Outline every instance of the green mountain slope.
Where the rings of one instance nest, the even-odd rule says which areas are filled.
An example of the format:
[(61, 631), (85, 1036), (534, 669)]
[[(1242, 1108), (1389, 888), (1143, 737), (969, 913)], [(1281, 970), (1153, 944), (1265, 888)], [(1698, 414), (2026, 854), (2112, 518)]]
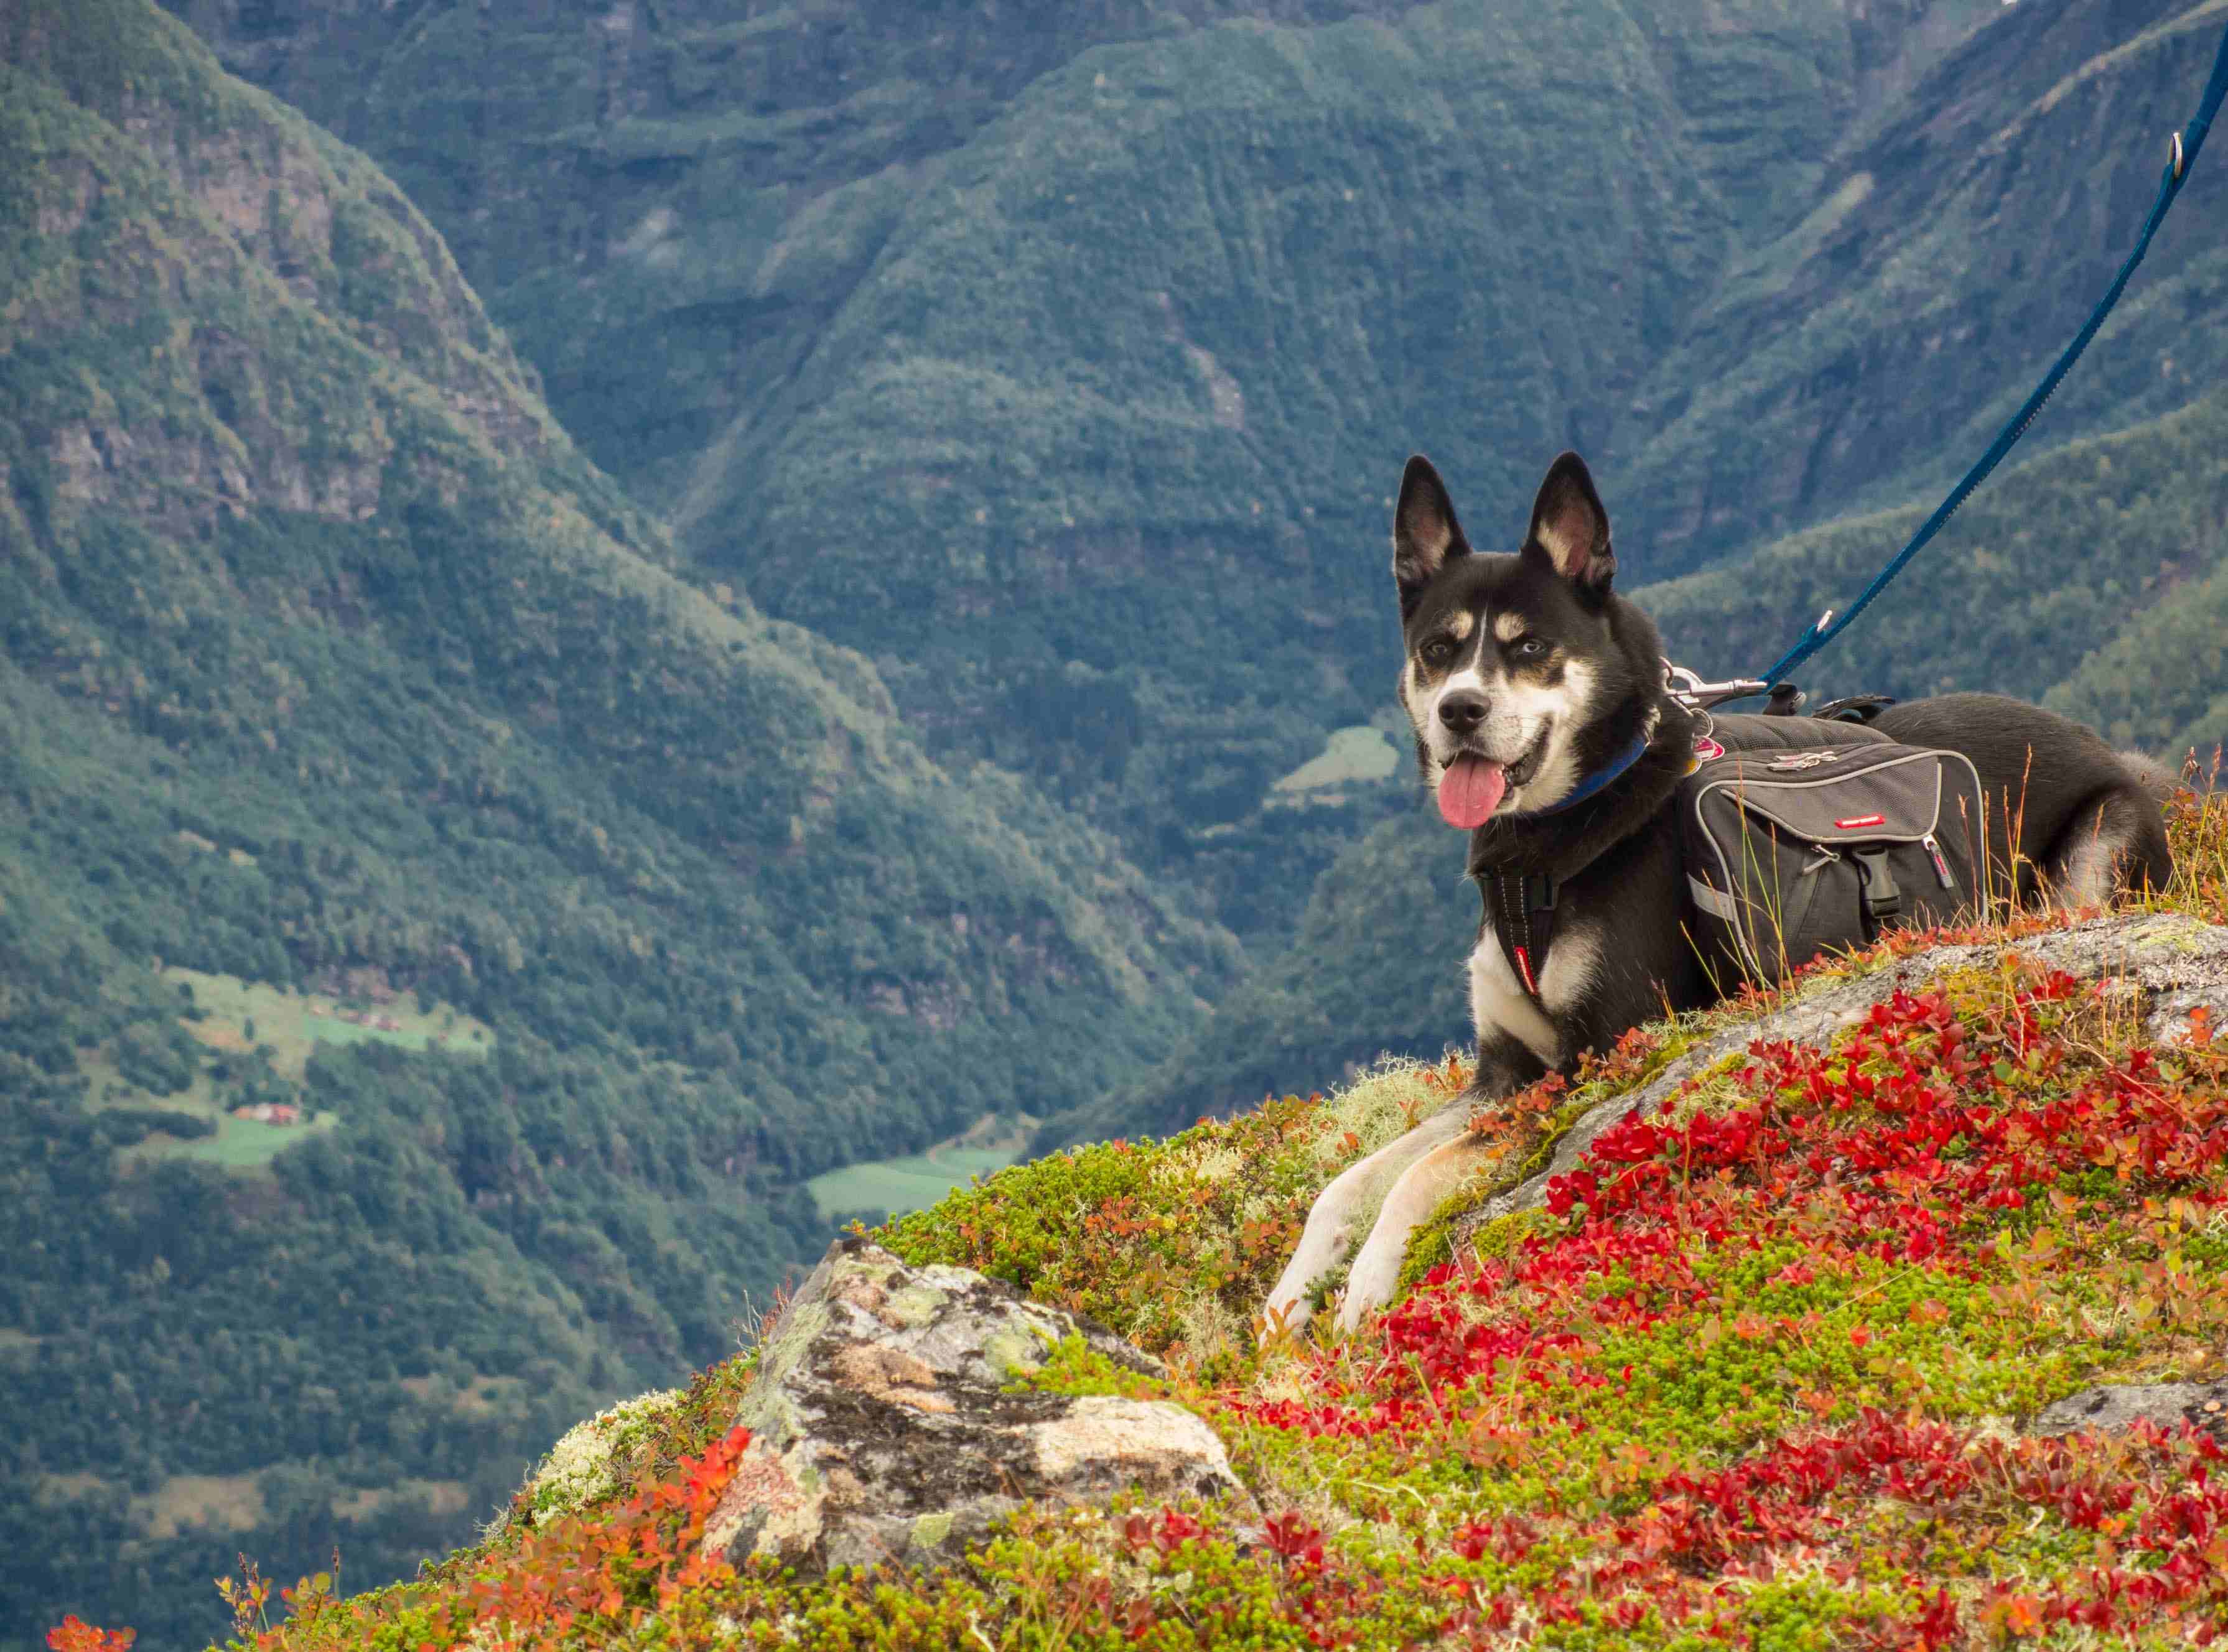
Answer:
[(266, 87), (377, 156), (443, 231), (469, 277), (547, 375), (558, 411), (603, 465), (653, 499), (675, 495), (703, 452), (775, 382), (797, 371), (822, 328), (866, 272), (915, 171), (959, 148), (1030, 84), (1096, 45), (1166, 35), (1235, 16), (1294, 25), (1406, 10), (1410, 0), (1186, 0), (1145, 8), (1116, 0), (1059, 5), (949, 5), (925, 18), (914, 8), (810, 0), (744, 17), (723, 0), (620, 9), (584, 0), (494, 11), (452, 0), (402, 7), (323, 0), (273, 9), (243, 0), (165, 0), (215, 46), (230, 70)]
[[(2088, 314), (2135, 240), (2166, 162), (2166, 138), (2195, 111), (2228, 16), (2217, 0), (2157, 0), (2157, 3), (2009, 7), (1829, 156), (1806, 216), (1734, 265), (1617, 422), (1604, 450), (1610, 486), (1630, 504), (1623, 525), (1671, 571), (1689, 571), (1808, 524), (1946, 488), (1981, 451)], [(2221, 203), (2228, 199), (2228, 170), (2214, 155), (2198, 165), (2122, 305), (2035, 429), (2026, 452), (2154, 418), (2204, 393), (2228, 363), (2228, 328), (2219, 325)]]
[(1233, 964), (1228, 937), (1174, 909), (1086, 825), (992, 769), (949, 773), (926, 758), (863, 658), (675, 579), (670, 544), (567, 440), (432, 230), (372, 163), (221, 69), (193, 35), (143, 0), (0, 0), (0, 1115), (7, 1276), (0, 1286), (0, 1508), (8, 1545), (0, 1636), (29, 1639), (59, 1611), (128, 1600), (158, 1646), (214, 1627), (207, 1583), (239, 1548), (312, 1570), (336, 1539), (365, 1583), (462, 1534), (555, 1418), (718, 1353), (743, 1300), (819, 1241), (803, 1177), (864, 1155), (918, 1149), (989, 1113), (1075, 1104), (1145, 1067), (1191, 1025)]
[(2170, 593), (2135, 616), (2110, 641), (2085, 657), (2073, 674), (2052, 688), (2045, 703), (2108, 731), (2115, 738), (2186, 762), (2194, 758), (2199, 772), (2210, 774), (2228, 737), (2228, 570), (2216, 559), (2211, 573), (2193, 577), (2167, 566), (2158, 576)]
[[(2216, 392), (2185, 409), (2115, 436), (2082, 440), (2000, 473), (1847, 635), (1801, 674), (1815, 702), (1853, 691), (1915, 695), (1984, 689), (2023, 696), (2093, 724), (2117, 743), (2180, 761), (2193, 749), (2206, 766), (2228, 733), (2228, 392)], [(1421, 813), (1382, 826), (1337, 859), (1316, 886), (1292, 945), (1265, 960), (1147, 1083), (1046, 1124), (1040, 1145), (1120, 1134), (1167, 1133), (1366, 1062), (1380, 1051), (1429, 1056), (1471, 1036), (1462, 961), (1476, 930), (1477, 898), (1462, 878), (1463, 838)], [(1672, 658), (1713, 677), (1757, 673), (1777, 659), (1800, 628), (1788, 619), (1847, 601), (1924, 520), (1934, 502), (1847, 519), (1783, 539), (1708, 572), (1640, 587), (1634, 595), (1656, 618)], [(1648, 574), (1645, 550), (1620, 557), (1629, 577)]]
[(1289, 925), (1291, 890), (1380, 811), (1264, 812), (1267, 787), (1375, 705), (1385, 629), (1374, 582), (1380, 495), (1411, 445), (1473, 456), (1512, 491), (1567, 439), (1598, 443), (1733, 258), (1801, 218), (1841, 131), (1895, 102), (1950, 43), (1997, 8), (1956, 0), (1862, 6), (1754, 0), (1700, 15), (1588, 0), (1545, 6), (947, 7), (927, 27), (911, 11), (802, 5), (740, 21), (707, 3), (619, 10), (575, 1), (497, 16), (445, 0), (404, 11), (328, 3), (275, 14), (214, 0), (175, 0), (239, 68), (379, 153), (443, 226), (588, 450), (650, 501), (671, 505), (691, 558), (769, 608), (869, 651), (932, 748), (1021, 768), (1248, 934)]

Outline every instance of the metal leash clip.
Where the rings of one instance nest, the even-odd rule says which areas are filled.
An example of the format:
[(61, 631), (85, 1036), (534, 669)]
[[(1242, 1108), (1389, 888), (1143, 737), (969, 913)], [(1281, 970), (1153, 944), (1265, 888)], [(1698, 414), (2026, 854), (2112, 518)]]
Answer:
[(1739, 679), (1709, 683), (1690, 670), (1664, 660), (1667, 692), (1690, 711), (1700, 712), (1717, 704), (1751, 697), (1769, 692), (1772, 685), (1764, 679)]

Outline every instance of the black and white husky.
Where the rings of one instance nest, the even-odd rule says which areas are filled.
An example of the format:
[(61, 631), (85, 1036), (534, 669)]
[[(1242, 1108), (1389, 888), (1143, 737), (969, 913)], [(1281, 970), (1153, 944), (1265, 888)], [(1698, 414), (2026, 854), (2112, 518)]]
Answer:
[[(1420, 455), (1409, 462), (1393, 516), (1393, 563), (1406, 651), (1399, 697), (1413, 726), (1420, 773), (1449, 824), (1469, 832), (1471, 871), (1514, 869), (1557, 879), (1554, 941), (1536, 981), (1520, 979), (1496, 934), (1486, 929), (1467, 962), (1478, 1051), (1474, 1078), (1463, 1095), (1335, 1179), (1314, 1204), (1299, 1245), (1264, 1306), (1271, 1324), (1303, 1323), (1313, 1284), (1353, 1254), (1339, 1323), (1348, 1329), (1391, 1298), (1412, 1230), (1483, 1161), (1484, 1147), (1467, 1128), (1473, 1113), (1665, 1011), (1705, 1006), (1716, 994), (1688, 935), (1692, 919), (1672, 797), (1692, 763), (1702, 721), (1670, 694), (1655, 626), (1611, 588), (1617, 567), (1606, 513), (1583, 461), (1566, 452), (1550, 467), (1516, 554), (1473, 552), (1437, 470)], [(2164, 885), (2171, 867), (2154, 775), (2140, 774), (2087, 728), (2001, 696), (1956, 694), (1889, 707), (1867, 726), (1789, 718), (1726, 718), (1743, 745), (1879, 740), (1962, 751), (1972, 760), (1992, 806), (1990, 857), (2021, 896), (2093, 905), (2129, 885)], [(1357, 1254), (1361, 1221), (1378, 1215)]]

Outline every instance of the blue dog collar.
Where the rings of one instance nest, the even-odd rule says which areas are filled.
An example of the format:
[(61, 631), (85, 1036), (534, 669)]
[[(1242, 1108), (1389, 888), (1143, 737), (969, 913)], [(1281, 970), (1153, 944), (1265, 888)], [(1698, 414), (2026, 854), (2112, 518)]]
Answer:
[(1555, 804), (1531, 813), (1534, 817), (1550, 815), (1568, 809), (1596, 794), (1626, 772), (1640, 759), (1649, 747), (1650, 735), (1644, 730), (1605, 766), (1583, 780), (1574, 790)]

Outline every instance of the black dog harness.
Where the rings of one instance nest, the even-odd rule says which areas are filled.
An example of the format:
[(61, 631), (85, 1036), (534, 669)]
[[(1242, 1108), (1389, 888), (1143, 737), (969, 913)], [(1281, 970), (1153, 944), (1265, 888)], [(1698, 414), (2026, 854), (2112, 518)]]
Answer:
[(1507, 869), (1486, 869), (1477, 875), (1482, 903), (1481, 930), (1491, 928), (1514, 976), (1532, 998), (1539, 1000), (1538, 978), (1543, 972), (1554, 928), (1558, 881), (1546, 873), (1526, 873)]
[[(1528, 994), (1538, 999), (1537, 978), (1545, 967), (1546, 952), (1552, 940), (1559, 881), (1547, 873), (1522, 873), (1508, 869), (1481, 869), (1477, 875), (1483, 907), (1480, 928), (1493, 928), (1513, 972)], [(1644, 730), (1600, 769), (1582, 779), (1568, 795), (1538, 814), (1544, 816), (1559, 813), (1592, 797), (1629, 770), (1647, 751), (1650, 733)]]
[[(1555, 924), (1556, 898), (1561, 880), (1546, 872), (1519, 871), (1510, 867), (1482, 866), (1473, 870), (1482, 896), (1481, 939), (1487, 929), (1494, 931), (1511, 970), (1528, 996), (1540, 1002), (1539, 979), (1544, 972)], [(1559, 813), (1594, 797), (1631, 769), (1648, 751), (1654, 724), (1650, 725), (1602, 767), (1583, 778), (1570, 794), (1548, 808), (1537, 812), (1540, 818)]]

